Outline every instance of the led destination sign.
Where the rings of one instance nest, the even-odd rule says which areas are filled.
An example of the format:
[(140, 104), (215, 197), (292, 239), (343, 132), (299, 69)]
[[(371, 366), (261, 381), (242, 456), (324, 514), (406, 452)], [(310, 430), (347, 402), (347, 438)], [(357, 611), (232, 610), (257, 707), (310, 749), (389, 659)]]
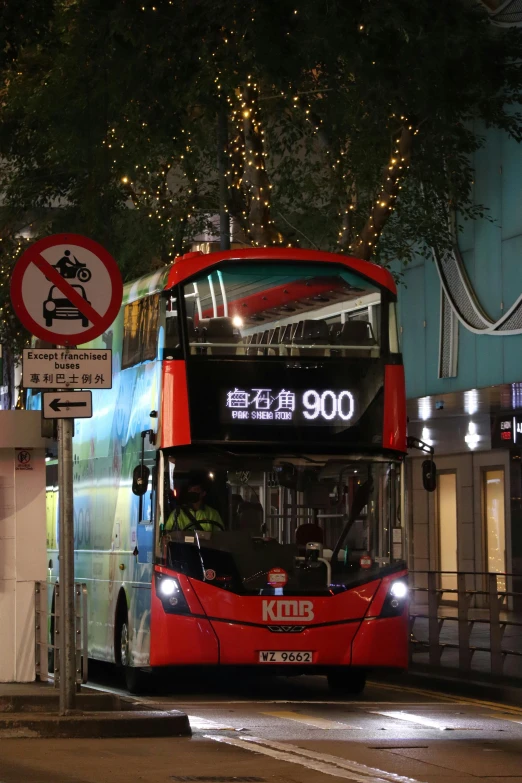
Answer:
[(356, 416), (356, 404), (354, 394), (350, 391), (343, 389), (320, 389), (294, 390), (286, 388), (234, 388), (221, 391), (220, 418), (222, 422), (242, 424), (290, 424), (326, 426), (330, 425), (341, 426), (353, 423)]

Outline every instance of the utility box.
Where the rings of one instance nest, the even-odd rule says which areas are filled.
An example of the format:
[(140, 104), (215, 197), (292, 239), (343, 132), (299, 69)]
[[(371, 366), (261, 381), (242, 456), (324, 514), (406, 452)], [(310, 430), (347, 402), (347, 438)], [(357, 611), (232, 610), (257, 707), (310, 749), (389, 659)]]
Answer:
[(41, 435), (41, 413), (37, 411), (10, 411), (0, 411), (0, 677), (0, 682), (29, 682), (35, 680), (35, 581), (46, 581), (47, 566), (46, 555), (46, 491), (45, 442)]

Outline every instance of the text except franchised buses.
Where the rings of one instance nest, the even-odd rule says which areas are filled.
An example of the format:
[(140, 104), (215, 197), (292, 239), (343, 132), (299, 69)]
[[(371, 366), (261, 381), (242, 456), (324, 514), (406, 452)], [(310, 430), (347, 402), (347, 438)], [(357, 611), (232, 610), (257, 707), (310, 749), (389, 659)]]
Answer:
[[(110, 360), (110, 352), (95, 350), (91, 351), (87, 350), (76, 351), (66, 350), (52, 350), (40, 351), (31, 349), (27, 349), (24, 353), (25, 360), (40, 360), (60, 362), (91, 361), (105, 361)], [(80, 367), (77, 364), (76, 368)]]
[(112, 387), (112, 349), (94, 349), (58, 347), (44, 349), (32, 348), (24, 349), (23, 355), (24, 378), (28, 388), (87, 388), (100, 389)]

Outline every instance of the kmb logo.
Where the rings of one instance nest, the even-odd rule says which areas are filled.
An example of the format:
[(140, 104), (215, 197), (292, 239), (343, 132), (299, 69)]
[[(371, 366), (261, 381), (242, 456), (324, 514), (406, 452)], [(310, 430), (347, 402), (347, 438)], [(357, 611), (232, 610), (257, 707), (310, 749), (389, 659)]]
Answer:
[(295, 600), (263, 600), (262, 613), (263, 621), (282, 621), (290, 619), (306, 622), (312, 621), (314, 617), (313, 605), (312, 601), (304, 600), (299, 601)]

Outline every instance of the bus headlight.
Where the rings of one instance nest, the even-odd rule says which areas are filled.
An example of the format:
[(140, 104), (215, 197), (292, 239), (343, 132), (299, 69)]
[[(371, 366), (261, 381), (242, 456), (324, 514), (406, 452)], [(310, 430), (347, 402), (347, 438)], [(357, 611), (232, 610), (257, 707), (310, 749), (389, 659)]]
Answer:
[(390, 594), (396, 599), (403, 599), (407, 597), (408, 593), (408, 588), (406, 583), (402, 580), (398, 580), (393, 582), (390, 589)]
[(175, 595), (179, 590), (179, 585), (176, 579), (170, 578), (163, 578), (160, 582), (159, 587), (159, 591), (163, 596), (168, 597)]
[(163, 609), (167, 614), (190, 614), (190, 610), (179, 581), (177, 578), (160, 572), (155, 572), (155, 591), (157, 596), (161, 602)]
[(408, 597), (409, 591), (406, 579), (397, 579), (391, 583), (382, 607), (380, 617), (394, 617), (402, 615), (408, 603)]

